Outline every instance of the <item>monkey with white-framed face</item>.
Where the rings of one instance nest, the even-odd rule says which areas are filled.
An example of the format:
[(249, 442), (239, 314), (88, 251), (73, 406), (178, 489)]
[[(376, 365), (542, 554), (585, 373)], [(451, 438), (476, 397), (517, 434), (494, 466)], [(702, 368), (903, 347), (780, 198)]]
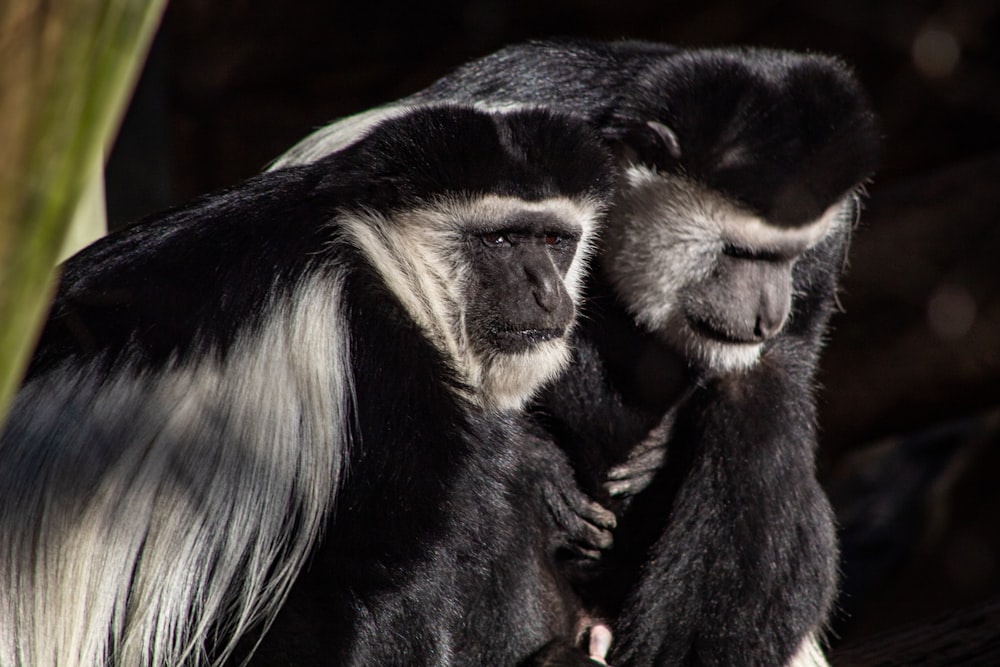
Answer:
[[(137, 223), (98, 241), (68, 260), (41, 340), (0, 437), (0, 663), (13, 666), (225, 664), (228, 660), (304, 664), (590, 664), (575, 642), (580, 613), (557, 571), (554, 553), (575, 543), (605, 542), (612, 517), (579, 494), (562, 451), (526, 432), (522, 408), (566, 363), (588, 255), (611, 194), (614, 173), (607, 149), (586, 123), (542, 109), (492, 113), (452, 106), (414, 111), (381, 123), (348, 149), (314, 163), (275, 171)], [(322, 628), (303, 642), (284, 641), (278, 630), (307, 633), (311, 628), (279, 613), (287, 599), (289, 612), (321, 605)]]
[(278, 164), (306, 162), (353, 143), (369, 123), (424, 104), (474, 104), (482, 108), (543, 107), (582, 117), (600, 130), (619, 157), (620, 177), (590, 284), (571, 366), (536, 402), (540, 425), (569, 453), (579, 480), (597, 499), (623, 499), (614, 548), (604, 560), (605, 579), (585, 585), (594, 603), (611, 615), (616, 637), (610, 660), (618, 665), (729, 664), (770, 665), (823, 660), (817, 646), (835, 592), (837, 550), (830, 507), (816, 480), (814, 374), (864, 186), (874, 169), (880, 142), (873, 113), (854, 75), (841, 61), (827, 56), (754, 48), (685, 49), (647, 42), (604, 43), (572, 40), (514, 45), (462, 66), (413, 96), (326, 126), (283, 155)]

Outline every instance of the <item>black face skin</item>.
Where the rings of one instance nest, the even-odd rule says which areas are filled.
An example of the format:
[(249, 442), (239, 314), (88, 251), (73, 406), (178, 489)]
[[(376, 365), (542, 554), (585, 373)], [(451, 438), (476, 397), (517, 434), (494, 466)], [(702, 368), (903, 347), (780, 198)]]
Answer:
[(470, 301), (469, 320), (476, 323), (471, 333), (478, 348), (485, 351), (497, 351), (510, 354), (524, 351), (537, 344), (565, 336), (575, 314), (575, 306), (565, 287), (564, 280), (576, 253), (580, 230), (566, 221), (544, 213), (526, 213), (499, 226), (469, 236), (469, 265), (476, 267), (468, 288)]
[(765, 257), (725, 251), (717, 260), (715, 271), (709, 279), (693, 284), (681, 297), (686, 319), (693, 329), (707, 338), (727, 343), (760, 343), (772, 338), (781, 331), (791, 310), (792, 292), (792, 268), (799, 255)]

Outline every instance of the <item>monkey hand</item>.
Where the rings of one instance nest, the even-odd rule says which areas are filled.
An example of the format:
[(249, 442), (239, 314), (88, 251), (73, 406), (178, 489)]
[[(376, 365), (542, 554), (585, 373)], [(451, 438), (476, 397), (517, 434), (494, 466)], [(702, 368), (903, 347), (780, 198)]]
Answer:
[(615, 514), (584, 494), (569, 477), (569, 482), (550, 480), (544, 486), (543, 498), (555, 527), (556, 543), (552, 546), (569, 550), (575, 556), (588, 560), (598, 560), (602, 552), (610, 548), (613, 542), (612, 532), (616, 525), (616, 518)]
[(667, 447), (665, 442), (651, 443), (644, 441), (631, 450), (627, 460), (611, 468), (604, 483), (604, 488), (611, 497), (627, 499), (633, 497), (646, 488), (663, 465), (666, 458)]
[(606, 476), (603, 487), (610, 498), (622, 500), (627, 506), (628, 501), (647, 488), (664, 464), (667, 456), (668, 443), (679, 405), (689, 398), (693, 391), (687, 390), (678, 398), (675, 406), (665, 414), (658, 424), (651, 429), (643, 439), (631, 449), (625, 461), (610, 468)]
[(597, 562), (602, 552), (612, 547), (613, 539), (612, 533), (617, 521), (616, 515), (586, 494), (579, 486), (566, 454), (547, 437), (526, 437), (522, 445), (522, 463), (518, 479), (526, 497), (536, 498), (541, 503), (538, 516), (543, 517), (548, 548), (553, 553), (561, 550), (572, 560), (587, 563)]
[(609, 469), (603, 487), (610, 497), (621, 499), (626, 501), (637, 495), (647, 487), (664, 464), (667, 453), (667, 445), (665, 437), (653, 437), (659, 434), (659, 429), (653, 429), (649, 436), (633, 447), (625, 461)]

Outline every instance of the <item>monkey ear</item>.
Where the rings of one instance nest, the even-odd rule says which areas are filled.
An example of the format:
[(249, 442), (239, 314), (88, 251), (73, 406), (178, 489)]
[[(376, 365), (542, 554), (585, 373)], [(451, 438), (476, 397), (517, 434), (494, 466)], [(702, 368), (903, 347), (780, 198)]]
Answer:
[(665, 170), (677, 164), (681, 156), (680, 142), (673, 130), (664, 124), (651, 120), (623, 126), (606, 128), (604, 132), (605, 139), (617, 148), (618, 156), (625, 160), (642, 163), (654, 167), (659, 170)]

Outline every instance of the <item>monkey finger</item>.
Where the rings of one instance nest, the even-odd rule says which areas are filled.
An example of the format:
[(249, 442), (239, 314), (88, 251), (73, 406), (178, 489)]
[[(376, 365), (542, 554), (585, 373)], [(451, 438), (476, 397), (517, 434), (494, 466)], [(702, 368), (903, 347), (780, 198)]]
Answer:
[(661, 468), (666, 457), (666, 447), (658, 447), (634, 454), (625, 462), (611, 468), (607, 475), (608, 480), (618, 480), (628, 478), (640, 473), (651, 473)]
[(571, 550), (580, 554), (587, 558), (598, 558), (601, 552), (608, 550), (612, 547), (614, 540), (612, 532), (582, 521), (567, 529), (568, 535), (565, 543)]
[(585, 521), (599, 527), (610, 530), (614, 529), (617, 524), (617, 518), (614, 512), (606, 508), (597, 502), (588, 500), (577, 508), (579, 514)]
[(586, 544), (595, 547), (600, 550), (606, 550), (610, 549), (614, 542), (613, 533), (608, 530), (604, 530), (591, 527), (588, 531)]
[(611, 548), (614, 543), (613, 533), (609, 530), (603, 529), (584, 522), (580, 522), (575, 525), (567, 528), (564, 540), (562, 542), (562, 546), (588, 560), (594, 560), (600, 558), (601, 554)]
[(616, 515), (591, 499), (575, 486), (563, 483), (559, 480), (549, 480), (553, 483), (543, 485), (543, 493), (546, 507), (556, 530), (553, 535), (555, 540), (554, 546), (567, 548), (587, 559), (599, 558), (601, 551), (609, 549), (613, 542), (612, 530), (616, 524)]
[(572, 544), (567, 546), (573, 556), (574, 556), (585, 561), (599, 561), (602, 556), (602, 551), (597, 549), (590, 549), (576, 544)]
[(630, 478), (606, 482), (604, 485), (605, 490), (613, 497), (626, 496), (634, 496), (646, 488), (653, 479), (655, 471), (632, 476)]
[(613, 534), (611, 528), (613, 528), (613, 523), (609, 526), (605, 526), (589, 521), (584, 517), (578, 517), (572, 532), (573, 537), (571, 541), (581, 544), (593, 549), (602, 550), (610, 549), (613, 543)]
[(611, 511), (574, 488), (560, 489), (555, 493), (546, 493), (549, 508), (555, 516), (558, 523), (563, 524), (571, 523), (575, 525), (590, 524), (602, 529), (612, 530), (617, 526), (617, 516)]

